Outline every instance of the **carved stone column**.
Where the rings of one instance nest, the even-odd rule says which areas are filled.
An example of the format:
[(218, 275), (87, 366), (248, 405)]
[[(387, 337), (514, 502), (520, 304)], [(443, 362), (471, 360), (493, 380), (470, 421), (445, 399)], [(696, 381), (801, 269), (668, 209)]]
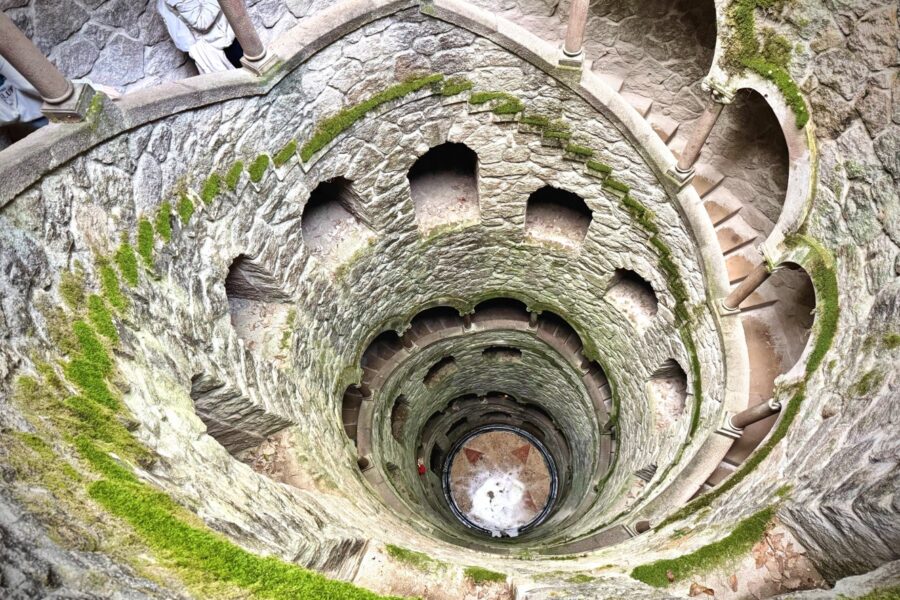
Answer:
[(44, 101), (42, 111), (48, 118), (58, 121), (78, 121), (83, 120), (95, 92), (91, 87), (83, 84), (75, 85), (62, 74), (16, 26), (6, 14), (0, 12), (0, 55), (14, 67), (38, 92)]
[(722, 302), (722, 307), (726, 313), (738, 312), (740, 304), (765, 282), (771, 276), (772, 272), (765, 260), (755, 267), (747, 276)]
[(243, 66), (258, 76), (262, 75), (277, 64), (277, 57), (267, 51), (250, 19), (244, 0), (219, 0), (222, 11), (234, 32), (237, 39), (240, 44), (244, 54), (241, 60)]
[(732, 416), (730, 420), (731, 425), (736, 429), (742, 430), (750, 425), (760, 421), (780, 412), (782, 405), (773, 398), (765, 402), (761, 403), (748, 408)]
[(565, 40), (563, 47), (563, 56), (559, 64), (566, 66), (580, 67), (583, 61), (583, 43), (589, 5), (589, 0), (572, 0), (570, 7), (570, 11)]
[(684, 148), (674, 169), (669, 171), (669, 175), (682, 187), (690, 181), (694, 173), (693, 167), (699, 156), (726, 104), (730, 104), (734, 95), (720, 86), (719, 87), (704, 81), (703, 88), (710, 93), (709, 101), (704, 111), (696, 122)]

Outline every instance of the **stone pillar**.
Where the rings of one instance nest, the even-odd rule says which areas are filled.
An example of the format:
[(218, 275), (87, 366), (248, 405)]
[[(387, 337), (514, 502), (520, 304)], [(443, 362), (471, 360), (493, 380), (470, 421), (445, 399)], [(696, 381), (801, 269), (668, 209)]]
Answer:
[(218, 0), (223, 12), (243, 50), (244, 56), (240, 59), (243, 66), (258, 76), (262, 75), (278, 63), (277, 57), (267, 51), (253, 25), (243, 0)]
[(702, 88), (710, 92), (709, 103), (695, 125), (691, 133), (675, 167), (669, 171), (670, 176), (683, 188), (690, 181), (694, 173), (693, 165), (695, 164), (725, 105), (730, 103), (733, 99), (733, 94), (721, 87), (705, 81)]
[(727, 313), (737, 312), (741, 303), (771, 276), (772, 272), (769, 268), (767, 263), (764, 261), (753, 269), (747, 276), (722, 302), (723, 307)]
[(561, 60), (561, 64), (569, 66), (580, 66), (583, 60), (583, 43), (589, 5), (589, 0), (571, 0), (570, 11), (566, 34), (563, 49), (563, 60)]
[(42, 111), (49, 119), (61, 121), (78, 121), (83, 120), (94, 93), (93, 89), (83, 84), (75, 85), (62, 74), (18, 28), (5, 13), (0, 12), (0, 55), (14, 67), (38, 92), (44, 101)]
[(730, 419), (730, 423), (733, 428), (738, 430), (742, 430), (748, 426), (780, 412), (782, 405), (773, 398), (767, 401), (748, 408), (734, 415)]

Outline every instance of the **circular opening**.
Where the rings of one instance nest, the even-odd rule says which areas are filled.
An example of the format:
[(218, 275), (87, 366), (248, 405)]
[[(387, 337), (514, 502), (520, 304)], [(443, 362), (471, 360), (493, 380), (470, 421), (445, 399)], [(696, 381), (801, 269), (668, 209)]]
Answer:
[(539, 440), (525, 431), (516, 427), (501, 425), (491, 425), (475, 429), (455, 443), (445, 461), (442, 480), (445, 497), (454, 515), (467, 527), (493, 537), (515, 537), (536, 526), (546, 518), (553, 506), (557, 491), (557, 473), (553, 459)]

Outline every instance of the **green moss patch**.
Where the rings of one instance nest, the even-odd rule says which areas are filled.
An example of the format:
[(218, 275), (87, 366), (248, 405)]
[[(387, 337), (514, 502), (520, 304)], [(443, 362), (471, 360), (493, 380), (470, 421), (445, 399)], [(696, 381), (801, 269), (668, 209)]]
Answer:
[(414, 551), (390, 544), (386, 544), (385, 550), (388, 555), (395, 560), (413, 567), (417, 569), (425, 571), (435, 566), (440, 563), (424, 553)]
[(602, 174), (608, 176), (612, 173), (612, 169), (609, 165), (593, 160), (588, 160), (585, 164), (587, 168), (591, 170)]
[(228, 190), (233, 192), (235, 191), (240, 180), (240, 177), (244, 169), (244, 165), (242, 161), (237, 161), (231, 165), (225, 176), (225, 184)]
[(616, 179), (609, 177), (603, 182), (603, 186), (612, 190), (626, 194), (630, 191), (630, 187), (626, 184)]
[(468, 79), (461, 77), (454, 77), (445, 81), (441, 88), (441, 95), (445, 97), (453, 96), (472, 89), (474, 84)]
[(547, 116), (536, 114), (523, 114), (518, 123), (535, 127), (544, 128), (550, 124), (550, 120)]
[(479, 91), (471, 94), (469, 98), (469, 103), (473, 105), (482, 105), (490, 102), (494, 102), (491, 112), (498, 115), (508, 115), (520, 113), (524, 110), (524, 104), (515, 96), (506, 92), (494, 91)]
[(501, 582), (505, 582), (508, 577), (504, 574), (479, 567), (471, 566), (465, 568), (464, 573), (465, 577), (469, 579), (473, 584), (478, 585), (489, 583)]
[(195, 207), (188, 195), (183, 193), (180, 196), (179, 202), (176, 209), (183, 225), (187, 225), (195, 212)]
[(171, 241), (172, 235), (172, 230), (170, 218), (172, 211), (172, 207), (169, 201), (164, 201), (158, 209), (155, 221), (155, 230), (164, 241), (167, 242)]
[(390, 87), (360, 103), (346, 108), (319, 123), (312, 137), (301, 147), (300, 155), (302, 162), (307, 162), (318, 152), (327, 146), (333, 139), (361, 119), (372, 110), (384, 104), (443, 81), (443, 74), (433, 74), (426, 76), (413, 78)]
[(218, 196), (221, 190), (221, 178), (218, 173), (212, 173), (205, 181), (200, 192), (200, 197), (203, 202), (208, 205), (212, 203), (214, 199)]
[(565, 152), (573, 154), (579, 156), (587, 158), (593, 157), (595, 153), (591, 148), (582, 145), (569, 143), (565, 147)]
[(116, 272), (106, 259), (98, 259), (98, 270), (100, 278), (101, 290), (103, 296), (110, 305), (119, 310), (125, 310), (128, 305), (128, 301), (122, 292)]
[(106, 338), (115, 344), (119, 339), (118, 333), (105, 302), (99, 295), (93, 294), (88, 299), (88, 319), (99, 334)]
[(130, 286), (136, 286), (139, 281), (139, 274), (137, 257), (132, 246), (128, 243), (127, 239), (123, 239), (114, 256), (117, 265), (124, 281)]
[(250, 179), (253, 183), (259, 183), (262, 179), (269, 166), (270, 160), (268, 155), (263, 154), (256, 157), (252, 163), (248, 167), (248, 172)]
[(63, 300), (68, 307), (73, 310), (79, 310), (84, 304), (84, 300), (85, 274), (79, 263), (75, 268), (74, 272), (65, 271), (60, 278), (59, 291)]
[(885, 334), (882, 338), (882, 342), (887, 350), (892, 350), (897, 349), (900, 345), (900, 334), (891, 333), (889, 334)]
[(146, 266), (153, 267), (153, 256), (154, 234), (153, 226), (147, 218), (142, 217), (138, 222), (137, 237), (137, 250)]
[(804, 127), (809, 120), (809, 110), (797, 86), (787, 70), (790, 59), (790, 45), (787, 40), (773, 32), (762, 32), (762, 43), (756, 27), (756, 10), (777, 7), (783, 4), (783, 0), (735, 0), (726, 13), (733, 32), (726, 40), (722, 65), (733, 70), (748, 69), (774, 83), (795, 115), (795, 120), (798, 128)]
[[(693, 552), (674, 559), (660, 560), (634, 568), (631, 573), (631, 577), (654, 587), (665, 587), (672, 583), (683, 580), (694, 574), (706, 572), (746, 555), (763, 536), (776, 511), (771, 506), (740, 522), (728, 536), (714, 543), (704, 546)], [(669, 574), (675, 577), (669, 582)]]
[(280, 167), (288, 163), (296, 152), (297, 144), (295, 140), (291, 140), (277, 152), (273, 158), (273, 161), (276, 167)]
[(879, 369), (874, 369), (864, 374), (851, 388), (851, 393), (857, 398), (865, 396), (878, 388), (881, 384), (884, 378), (884, 374)]

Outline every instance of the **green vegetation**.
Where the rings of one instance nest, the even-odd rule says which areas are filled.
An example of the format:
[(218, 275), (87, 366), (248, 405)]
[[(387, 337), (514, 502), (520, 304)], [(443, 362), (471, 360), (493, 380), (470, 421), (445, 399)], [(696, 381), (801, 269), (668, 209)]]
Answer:
[(563, 142), (567, 142), (571, 139), (572, 135), (570, 132), (566, 131), (550, 130), (546, 129), (543, 133), (543, 138), (554, 140), (559, 140)]
[(248, 167), (248, 171), (250, 179), (253, 183), (259, 183), (262, 179), (267, 169), (268, 169), (270, 160), (268, 155), (263, 154), (256, 157), (252, 163)]
[(294, 325), (296, 320), (297, 312), (295, 308), (291, 308), (286, 316), (285, 326), (280, 343), (281, 350), (288, 350), (290, 347), (290, 343), (294, 330)]
[[(876, 589), (862, 596), (855, 597), (855, 600), (896, 600), (900, 599), (900, 586), (891, 586), (893, 587)], [(839, 599), (843, 600), (844, 599), (850, 600), (848, 596), (840, 595)]]
[(221, 178), (218, 173), (212, 173), (205, 181), (201, 189), (200, 197), (203, 202), (208, 205), (219, 195), (221, 188)]
[(123, 278), (128, 285), (133, 287), (137, 285), (139, 281), (139, 274), (137, 257), (132, 247), (128, 242), (127, 237), (124, 236), (114, 256), (115, 261)]
[(593, 157), (595, 153), (591, 148), (581, 145), (571, 143), (565, 146), (565, 152), (584, 157), (589, 158)]
[(153, 226), (147, 218), (141, 217), (138, 223), (137, 236), (137, 247), (138, 253), (142, 258), (146, 266), (152, 268), (153, 264), (153, 256), (154, 234)]
[(894, 333), (885, 334), (882, 338), (882, 341), (886, 349), (892, 350), (897, 349), (900, 345), (900, 334)]
[(176, 209), (183, 225), (187, 225), (195, 212), (195, 208), (193, 203), (186, 193), (182, 193), (180, 196), (179, 202)]
[(490, 102), (496, 102), (490, 112), (499, 115), (505, 115), (516, 114), (524, 110), (524, 104), (515, 96), (506, 92), (494, 91), (481, 91), (472, 93), (469, 98), (469, 103), (473, 105), (481, 105)]
[(479, 585), (487, 583), (502, 582), (506, 581), (507, 575), (479, 567), (471, 566), (465, 568), (464, 573), (465, 577), (472, 581), (475, 585)]
[(59, 287), (60, 294), (63, 300), (68, 307), (73, 310), (80, 309), (84, 303), (84, 294), (85, 276), (84, 271), (80, 264), (76, 264), (75, 272), (65, 272), (61, 275)]
[(441, 82), (444, 78), (443, 74), (432, 74), (407, 80), (390, 87), (360, 103), (346, 108), (319, 123), (312, 137), (301, 147), (300, 154), (302, 162), (307, 162), (318, 152), (330, 143), (333, 139), (362, 118), (370, 111), (388, 102), (395, 100), (424, 88)]
[(235, 191), (240, 180), (240, 177), (244, 169), (244, 165), (242, 161), (237, 161), (231, 165), (225, 176), (225, 183), (228, 190), (233, 192)]
[(445, 81), (441, 89), (441, 95), (445, 97), (453, 96), (472, 89), (474, 84), (468, 79), (461, 77), (454, 77)]
[(104, 298), (111, 306), (119, 310), (123, 310), (127, 308), (128, 304), (127, 298), (122, 293), (117, 276), (115, 271), (106, 259), (98, 258), (98, 269), (100, 277), (101, 291)]
[(655, 587), (665, 587), (671, 584), (667, 575), (670, 571), (674, 577), (673, 582), (682, 580), (694, 574), (708, 571), (743, 556), (762, 538), (775, 512), (775, 508), (769, 507), (740, 522), (731, 534), (716, 542), (700, 548), (693, 552), (674, 559), (660, 560), (634, 568), (631, 573), (631, 577)]
[(596, 578), (592, 576), (586, 574), (580, 573), (568, 578), (566, 581), (570, 583), (577, 584), (589, 583), (595, 580)]
[(426, 554), (421, 552), (414, 551), (390, 544), (386, 544), (385, 550), (388, 555), (395, 560), (406, 564), (420, 570), (425, 571), (439, 564), (438, 562)]
[(812, 281), (816, 298), (816, 319), (813, 326), (813, 348), (808, 357), (806, 367), (806, 378), (794, 387), (793, 393), (768, 439), (751, 454), (732, 475), (716, 487), (693, 500), (662, 521), (655, 529), (660, 529), (712, 504), (715, 500), (735, 487), (765, 459), (785, 436), (798, 414), (806, 393), (806, 383), (811, 375), (817, 370), (830, 347), (836, 334), (839, 315), (838, 290), (833, 258), (827, 250), (816, 241), (804, 235), (795, 235), (784, 240), (788, 248), (805, 247), (809, 252), (809, 262), (804, 265)]
[(609, 177), (603, 181), (603, 186), (616, 191), (626, 194), (630, 191), (630, 187), (626, 184), (618, 180), (611, 177)]
[(155, 223), (155, 230), (165, 242), (170, 242), (172, 235), (170, 216), (172, 212), (172, 207), (169, 201), (164, 201), (160, 206), (157, 213)]
[(857, 398), (865, 396), (879, 387), (884, 379), (884, 375), (879, 369), (873, 369), (864, 374), (851, 388), (851, 393)]
[(779, 89), (795, 116), (797, 126), (802, 129), (809, 120), (809, 111), (797, 85), (786, 70), (790, 60), (790, 44), (781, 36), (773, 32), (769, 33), (763, 32), (763, 40), (761, 44), (756, 27), (756, 8), (767, 9), (778, 8), (783, 5), (785, 0), (735, 0), (728, 9), (727, 16), (734, 32), (727, 38), (723, 58), (723, 66), (729, 69), (736, 70), (748, 69), (773, 82)]
[(103, 299), (99, 295), (93, 294), (88, 298), (88, 318), (91, 323), (99, 334), (105, 337), (115, 344), (119, 339), (118, 332), (115, 326), (110, 313)]
[(549, 126), (550, 122), (549, 118), (543, 115), (535, 114), (525, 114), (520, 118), (519, 123), (522, 124), (542, 128)]
[(84, 397), (74, 397), (69, 400), (77, 403), (87, 402), (95, 406), (103, 406), (114, 409), (118, 407), (119, 403), (107, 384), (107, 377), (112, 373), (112, 360), (106, 348), (96, 335), (92, 328), (86, 322), (79, 320), (73, 323), (72, 328), (78, 341), (79, 350), (64, 366), (63, 371), (67, 379), (77, 387), (82, 393)]
[(297, 148), (297, 144), (295, 140), (292, 139), (277, 152), (273, 158), (273, 161), (276, 167), (280, 167), (288, 163), (295, 153)]
[(609, 176), (612, 172), (612, 168), (606, 164), (593, 160), (588, 160), (585, 164), (588, 169), (604, 174), (605, 176)]

